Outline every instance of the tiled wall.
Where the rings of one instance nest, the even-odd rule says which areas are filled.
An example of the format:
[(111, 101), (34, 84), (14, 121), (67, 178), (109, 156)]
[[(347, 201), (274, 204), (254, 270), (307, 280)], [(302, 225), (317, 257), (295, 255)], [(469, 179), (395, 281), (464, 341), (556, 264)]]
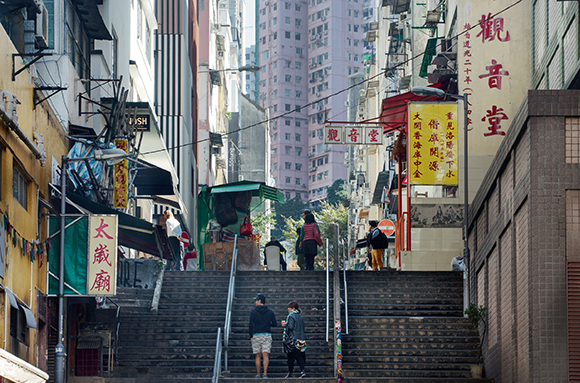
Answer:
[(531, 91), (514, 121), (471, 207), (470, 242), (472, 251), (473, 285), (472, 299), (489, 307), (488, 330), (484, 346), (486, 377), (495, 379), (496, 383), (515, 382), (567, 382), (566, 282), (565, 265), (567, 255), (580, 258), (580, 160), (580, 156), (573, 147), (572, 137), (580, 137), (580, 130), (575, 119), (580, 115), (580, 91)]

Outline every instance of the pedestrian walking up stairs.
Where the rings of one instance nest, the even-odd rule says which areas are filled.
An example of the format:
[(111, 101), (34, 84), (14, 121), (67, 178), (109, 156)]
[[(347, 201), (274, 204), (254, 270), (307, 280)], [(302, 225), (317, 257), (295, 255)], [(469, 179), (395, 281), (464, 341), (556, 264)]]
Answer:
[[(223, 327), (224, 323), (229, 277), (229, 271), (179, 272), (165, 270), (157, 314), (151, 312), (150, 307), (123, 307), (120, 313), (120, 323), (118, 340), (117, 363), (113, 371), (113, 378), (130, 378), (131, 382), (162, 382), (200, 379), (209, 382), (213, 373), (216, 340), (218, 327)], [(109, 383), (129, 381), (125, 379), (106, 379)]]
[[(284, 378), (287, 373), (286, 355), (282, 348), (282, 338), (283, 328), (279, 325), (288, 316), (287, 305), (292, 299), (298, 302), (305, 320), (307, 345), (306, 358), (306, 373), (308, 379), (332, 379), (334, 375), (334, 351), (332, 339), (332, 323), (329, 328), (329, 344), (326, 340), (326, 290), (326, 271), (237, 271), (236, 291), (232, 314), (232, 332), (229, 342), (227, 365), (227, 371), (224, 375), (224, 381), (239, 381), (245, 378), (254, 379), (256, 372), (248, 330), (250, 312), (254, 305), (254, 297), (260, 292), (266, 296), (266, 305), (275, 312), (278, 327), (272, 328), (273, 339), (268, 372), (268, 378)], [(332, 322), (332, 276), (330, 276), (330, 311), (329, 323)], [(295, 364), (293, 376), (298, 376), (300, 371), (299, 367)]]
[(348, 317), (348, 333), (346, 333), (346, 317), (342, 319), (343, 370), (347, 381), (372, 382), (396, 382), (403, 381), (407, 383), (440, 382), (454, 383), (481, 382), (492, 382), (485, 379), (471, 379), (470, 365), (476, 363), (479, 338), (463, 314), (463, 277), (461, 272), (421, 272), (388, 270), (384, 271), (350, 271), (346, 273)]

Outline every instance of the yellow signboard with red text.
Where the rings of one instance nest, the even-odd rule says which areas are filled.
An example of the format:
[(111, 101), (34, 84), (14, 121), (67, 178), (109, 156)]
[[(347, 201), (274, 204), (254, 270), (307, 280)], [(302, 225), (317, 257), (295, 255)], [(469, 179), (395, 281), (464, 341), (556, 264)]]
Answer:
[(88, 295), (116, 295), (117, 240), (117, 234), (118, 230), (117, 221), (118, 215), (91, 215), (89, 222), (89, 240), (87, 273)]
[[(128, 159), (124, 159), (118, 163), (114, 165), (114, 207), (117, 208), (123, 209), (127, 208), (128, 190)], [(116, 148), (123, 149), (127, 154), (128, 150), (128, 140), (122, 139), (118, 139), (114, 141)]]
[(458, 137), (457, 104), (442, 102), (437, 103), (413, 102), (408, 105), (408, 122), (409, 126), (408, 147), (408, 163), (410, 184), (417, 185), (458, 185)]

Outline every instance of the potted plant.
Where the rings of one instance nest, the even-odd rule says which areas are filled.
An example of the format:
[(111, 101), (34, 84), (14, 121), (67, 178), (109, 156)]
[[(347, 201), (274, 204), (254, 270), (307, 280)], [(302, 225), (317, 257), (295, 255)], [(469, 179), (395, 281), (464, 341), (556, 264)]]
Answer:
[[(478, 331), (480, 341), (477, 348), (477, 364), (472, 365), (471, 368), (472, 378), (482, 378), (483, 372), (483, 363), (482, 346), (484, 339), (487, 327), (486, 318), (488, 310), (487, 306), (479, 305), (471, 302), (465, 310), (465, 314), (475, 330)], [(480, 326), (484, 327), (480, 332)]]

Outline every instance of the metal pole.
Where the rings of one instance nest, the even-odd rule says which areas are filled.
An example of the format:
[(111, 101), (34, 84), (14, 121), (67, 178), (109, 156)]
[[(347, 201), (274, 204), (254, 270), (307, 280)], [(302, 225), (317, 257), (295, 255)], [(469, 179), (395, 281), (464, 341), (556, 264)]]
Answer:
[(64, 383), (65, 352), (64, 345), (64, 281), (65, 229), (66, 199), (66, 182), (68, 163), (68, 158), (64, 156), (62, 157), (61, 182), (61, 200), (60, 243), (59, 287), (58, 306), (58, 343), (55, 349), (55, 383)]
[(470, 299), (470, 282), (469, 278), (470, 258), (470, 254), (468, 242), (468, 204), (469, 200), (468, 189), (468, 179), (469, 175), (468, 168), (468, 95), (464, 93), (463, 95), (464, 111), (464, 252), (463, 250), (465, 269), (465, 278), (467, 282), (465, 290), (464, 305), (466, 309)]
[(338, 224), (333, 224), (333, 299), (333, 310), (334, 334), (333, 338), (335, 346), (334, 358), (335, 376), (342, 367), (338, 365), (339, 355), (339, 348), (337, 334), (341, 331), (340, 300), (340, 277), (338, 240), (339, 234), (339, 228)]
[(327, 286), (326, 293), (326, 342), (329, 342), (329, 306), (330, 302), (329, 291), (329, 241), (327, 237), (326, 240), (326, 288)]

